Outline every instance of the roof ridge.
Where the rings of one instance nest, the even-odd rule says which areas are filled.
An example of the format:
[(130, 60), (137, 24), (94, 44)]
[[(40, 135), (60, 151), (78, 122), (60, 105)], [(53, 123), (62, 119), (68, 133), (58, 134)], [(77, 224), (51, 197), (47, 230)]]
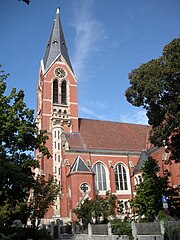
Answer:
[(145, 126), (150, 127), (150, 125), (146, 124), (132, 123), (124, 122), (120, 122), (109, 120), (100, 120), (96, 119), (82, 118), (77, 118), (81, 121), (85, 121), (83, 120), (87, 121), (91, 121), (104, 122), (109, 123), (107, 122), (112, 123), (123, 124), (130, 125), (134, 125)]

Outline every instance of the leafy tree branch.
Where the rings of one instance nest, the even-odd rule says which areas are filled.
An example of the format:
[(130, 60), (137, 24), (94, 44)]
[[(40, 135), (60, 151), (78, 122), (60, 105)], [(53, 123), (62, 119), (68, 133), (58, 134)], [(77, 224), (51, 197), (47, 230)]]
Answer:
[(163, 48), (162, 56), (157, 59), (154, 59), (146, 63), (139, 66), (139, 68), (132, 70), (129, 76), (131, 86), (126, 90), (125, 94), (128, 101), (133, 105), (138, 107), (142, 106), (147, 112), (147, 116), (149, 120), (149, 124), (153, 127), (150, 133), (150, 141), (156, 146), (160, 147), (166, 145), (166, 151), (171, 153), (170, 160), (175, 160), (176, 162), (180, 162), (180, 92), (180, 37), (172, 41)]

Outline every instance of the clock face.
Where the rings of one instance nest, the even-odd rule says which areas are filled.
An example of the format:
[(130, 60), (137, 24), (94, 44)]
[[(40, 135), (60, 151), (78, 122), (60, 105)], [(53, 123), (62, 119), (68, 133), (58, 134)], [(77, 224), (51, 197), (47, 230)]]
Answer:
[(55, 71), (55, 75), (58, 77), (62, 78), (66, 76), (66, 73), (64, 69), (60, 68), (56, 68)]

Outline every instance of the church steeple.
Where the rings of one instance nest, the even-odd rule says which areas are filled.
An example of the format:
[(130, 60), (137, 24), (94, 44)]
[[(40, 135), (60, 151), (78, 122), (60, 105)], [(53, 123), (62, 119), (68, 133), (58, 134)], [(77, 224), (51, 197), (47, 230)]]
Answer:
[(43, 59), (44, 70), (46, 71), (57, 58), (58, 57), (63, 56), (63, 57), (68, 65), (72, 71), (73, 72), (72, 66), (69, 58), (65, 40), (61, 23), (60, 18), (60, 9), (61, 8), (57, 7), (56, 15), (54, 21), (51, 32), (48, 42)]

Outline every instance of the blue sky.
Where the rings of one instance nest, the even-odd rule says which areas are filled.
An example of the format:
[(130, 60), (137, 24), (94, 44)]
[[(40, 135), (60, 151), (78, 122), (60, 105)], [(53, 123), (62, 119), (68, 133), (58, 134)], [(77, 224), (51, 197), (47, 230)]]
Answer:
[[(147, 119), (145, 113), (142, 109), (131, 106), (127, 101), (124, 94), (129, 85), (128, 74), (131, 70), (148, 61), (161, 55), (163, 46), (167, 44), (173, 39), (179, 37), (180, 29), (180, 0), (174, 0), (76, 0), (60, 0), (61, 19), (69, 54), (78, 82), (79, 117), (104, 120), (147, 124)], [(25, 93), (25, 101), (28, 107), (32, 109), (36, 109), (36, 89), (38, 73), (41, 59), (42, 59), (49, 36), (56, 11), (58, 0), (32, 0), (29, 6), (24, 3), (17, 0), (0, 0), (0, 61), (6, 73), (10, 73), (7, 83), (8, 85), (8, 90), (15, 86), (18, 90), (23, 89)]]

